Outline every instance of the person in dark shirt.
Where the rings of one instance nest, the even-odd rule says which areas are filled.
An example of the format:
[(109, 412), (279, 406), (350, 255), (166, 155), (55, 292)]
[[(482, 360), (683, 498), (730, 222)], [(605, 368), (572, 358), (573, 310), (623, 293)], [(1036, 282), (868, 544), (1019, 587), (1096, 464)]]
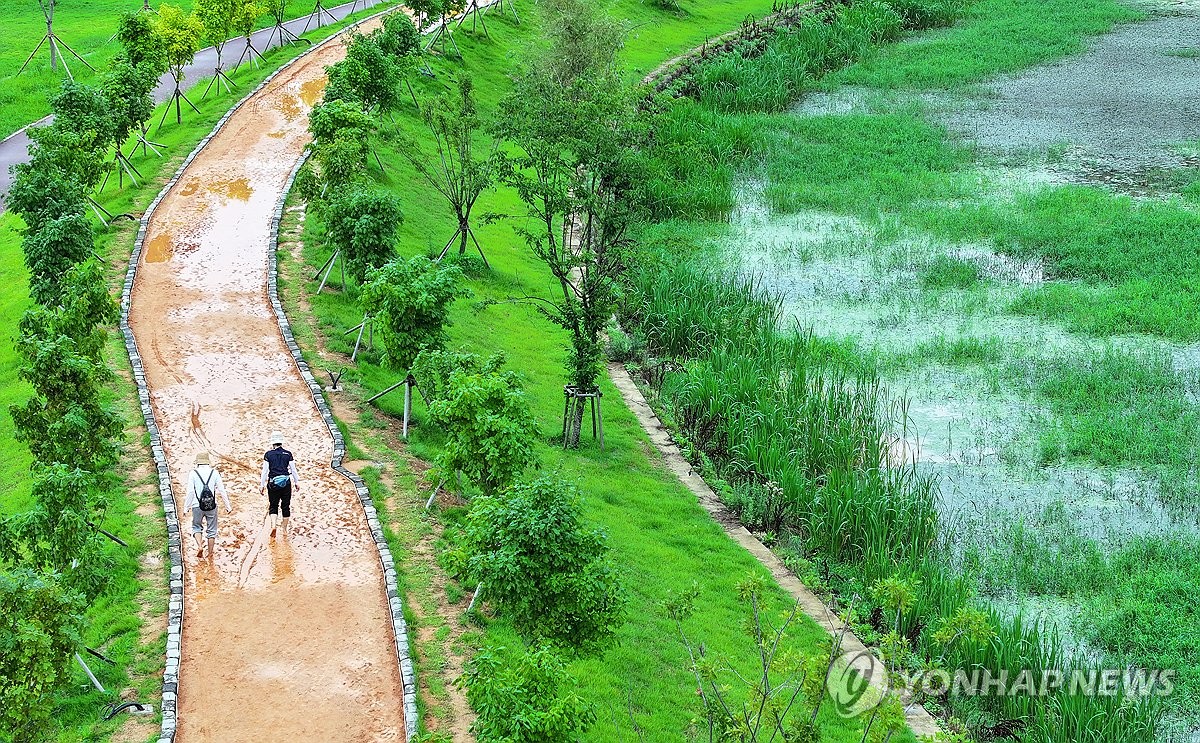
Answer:
[(267, 495), (269, 507), (268, 516), (271, 523), (271, 536), (275, 536), (277, 529), (281, 529), (286, 536), (290, 510), (290, 504), (293, 493), (299, 493), (298, 475), (293, 456), (283, 445), (284, 441), (282, 433), (274, 431), (270, 440), (270, 448), (265, 452), (261, 475), (261, 491)]

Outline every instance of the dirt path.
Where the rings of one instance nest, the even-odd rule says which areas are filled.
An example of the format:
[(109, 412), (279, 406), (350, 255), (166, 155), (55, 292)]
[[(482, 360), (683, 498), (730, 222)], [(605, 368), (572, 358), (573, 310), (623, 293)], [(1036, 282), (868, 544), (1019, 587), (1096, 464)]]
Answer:
[[(158, 204), (148, 224), (128, 319), (139, 348), (152, 403), (178, 500), (197, 450), (212, 451), (231, 491), (234, 513), (221, 516), (221, 532), (212, 562), (197, 560), (187, 524), (183, 524), (185, 604), (178, 704), (178, 741), (404, 741), (403, 693), (383, 575), (368, 525), (353, 484), (329, 468), (334, 442), (281, 335), (266, 294), (272, 216), (307, 141), (307, 112), (323, 92), (325, 66), (343, 57), (344, 47), (336, 39), (292, 64), (238, 110), (196, 156)], [(258, 488), (258, 470), (270, 431), (282, 429), (299, 465), (301, 488), (295, 499), (289, 537), (271, 538), (264, 526), (266, 503)]]

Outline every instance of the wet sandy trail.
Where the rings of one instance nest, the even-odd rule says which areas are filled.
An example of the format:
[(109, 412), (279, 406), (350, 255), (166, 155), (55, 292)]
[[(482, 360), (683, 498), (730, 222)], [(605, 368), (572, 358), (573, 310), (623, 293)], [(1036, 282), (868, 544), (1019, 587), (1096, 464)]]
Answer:
[[(132, 294), (129, 322), (138, 343), (177, 498), (181, 497), (197, 450), (211, 450), (235, 504), (232, 516), (223, 513), (214, 561), (197, 560), (188, 522), (184, 524), (185, 615), (179, 696), (178, 741), (403, 741), (402, 685), (378, 555), (353, 485), (329, 467), (334, 444), (282, 337), (266, 295), (271, 216), (307, 140), (307, 112), (323, 92), (325, 66), (343, 57), (344, 47), (335, 39), (284, 70), (228, 120), (159, 203), (147, 227), (143, 255)], [(259, 494), (258, 471), (270, 431), (281, 429), (298, 461), (301, 489), (293, 499), (292, 527), (287, 538), (271, 538), (264, 527), (267, 500)]]

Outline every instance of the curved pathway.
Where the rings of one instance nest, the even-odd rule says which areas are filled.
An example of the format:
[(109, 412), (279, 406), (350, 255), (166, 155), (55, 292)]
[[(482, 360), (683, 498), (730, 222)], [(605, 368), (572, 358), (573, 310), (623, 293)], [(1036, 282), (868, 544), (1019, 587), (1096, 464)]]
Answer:
[[(214, 560), (197, 560), (188, 524), (180, 524), (183, 548), (182, 576), (184, 624), (179, 660), (177, 741), (404, 741), (404, 697), (388, 595), (372, 532), (354, 484), (328, 466), (335, 453), (331, 432), (279, 328), (267, 291), (272, 245), (272, 221), (307, 142), (307, 113), (324, 90), (325, 66), (343, 57), (344, 47), (336, 37), (285, 68), (235, 110), (213, 136), (199, 148), (147, 217), (130, 295), (128, 325), (136, 344), (135, 371), (144, 378), (163, 456), (168, 464), (177, 513), (196, 451), (212, 451), (235, 503), (233, 515), (223, 514)], [(291, 534), (273, 539), (264, 525), (266, 503), (258, 488), (259, 467), (270, 431), (281, 429), (298, 461), (302, 489), (294, 496)]]

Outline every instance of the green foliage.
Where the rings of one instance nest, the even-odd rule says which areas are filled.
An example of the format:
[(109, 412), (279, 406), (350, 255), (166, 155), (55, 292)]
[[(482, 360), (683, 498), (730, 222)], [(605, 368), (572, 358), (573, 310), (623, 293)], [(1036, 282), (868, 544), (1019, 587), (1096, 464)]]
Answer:
[(426, 351), (419, 354), (412, 365), (411, 371), (423, 396), (429, 403), (448, 399), (450, 379), (455, 371), (473, 375), (499, 375), (507, 359), (503, 353), (495, 353), (484, 359), (474, 353), (443, 351)]
[[(685, 627), (695, 612), (700, 592), (695, 586), (664, 601), (663, 610), (687, 652), (710, 742), (764, 743), (778, 739), (798, 743), (818, 743), (823, 738), (816, 721), (825, 693), (825, 680), (831, 663), (829, 646), (825, 644), (816, 654), (796, 654), (783, 649), (799, 613), (798, 605), (781, 617), (771, 617), (763, 602), (767, 584), (761, 573), (754, 573), (737, 584), (735, 591), (747, 614), (744, 627), (758, 650), (758, 666), (746, 677), (724, 659), (710, 655), (703, 642), (689, 637)], [(901, 713), (899, 730), (904, 728), (904, 719)]]
[(58, 93), (50, 102), (56, 119), (51, 126), (74, 133), (79, 139), (78, 146), (104, 154), (115, 141), (116, 122), (112, 114), (111, 105), (102, 88), (95, 86), (85, 85), (66, 80)]
[(393, 57), (397, 62), (404, 64), (414, 59), (420, 55), (422, 48), (422, 41), (419, 33), (407, 14), (403, 12), (394, 12), (384, 18), (381, 28), (373, 33), (377, 44), (383, 52)]
[(78, 598), (65, 589), (54, 576), (39, 575), (27, 569), (21, 568), (13, 570), (0, 570), (0, 604), (5, 608), (0, 614), (0, 739), (10, 743), (39, 743), (50, 738), (53, 732), (54, 694), (70, 680), (68, 658), (78, 642), (81, 618)]
[(510, 651), (503, 647), (485, 648), (477, 652), (467, 665), (458, 685), (466, 687), (468, 700), (478, 716), (471, 730), (480, 743), (573, 743), (596, 719), (595, 708), (577, 692), (578, 681), (569, 674), (562, 659), (548, 646), (538, 646), (529, 650), (521, 649)]
[(340, 99), (327, 99), (310, 111), (309, 128), (312, 135), (311, 152), (319, 170), (320, 184), (319, 192), (310, 195), (316, 199), (327, 193), (339, 194), (364, 175), (366, 170), (370, 136), (374, 129), (373, 120), (355, 104)]
[(234, 0), (234, 7), (231, 22), (232, 27), (246, 39), (250, 38), (257, 25), (258, 18), (266, 11), (266, 7), (255, 0)]
[(408, 369), (421, 351), (428, 349), (442, 349), (446, 340), (445, 326), (448, 322), (450, 306), (455, 299), (470, 296), (470, 292), (462, 286), (463, 274), (457, 266), (434, 262), (420, 255), (408, 260), (395, 260), (378, 269), (368, 272), (366, 284), (362, 288), (361, 300), (365, 311), (372, 319), (381, 336), (384, 363), (396, 369)]
[(420, 30), (424, 30), (427, 25), (440, 17), (446, 4), (446, 0), (410, 0), (406, 5), (411, 9), (418, 19), (418, 26)]
[[(553, 300), (537, 298), (539, 311), (571, 333), (568, 377), (571, 384), (586, 391), (592, 389), (601, 369), (604, 354), (599, 338), (615, 307), (615, 281), (624, 265), (628, 226), (644, 213), (642, 150), (646, 134), (644, 120), (629, 89), (612, 70), (615, 48), (608, 48), (606, 57), (597, 49), (565, 49), (576, 36), (605, 33), (606, 23), (596, 17), (594, 8), (574, 0), (564, 0), (549, 54), (517, 79), (511, 92), (502, 102), (495, 126), (498, 134), (520, 149), (505, 158), (501, 178), (519, 194), (534, 227), (515, 226), (532, 252), (550, 271), (559, 286)], [(577, 446), (584, 407), (577, 400), (567, 442)]]
[(102, 520), (107, 503), (103, 495), (99, 479), (93, 474), (66, 464), (56, 464), (35, 466), (32, 493), (35, 504), (33, 508), (6, 519), (0, 529), (0, 556), (9, 563), (28, 566), (43, 574), (58, 574), (65, 587), (84, 596), (90, 601), (102, 594), (112, 571), (112, 560), (105, 552), (105, 538), (92, 527)]
[[(445, 444), (435, 460), (445, 476), (458, 472), (464, 473), (480, 486), (486, 494), (494, 493), (512, 484), (522, 472), (537, 461), (534, 446), (538, 430), (517, 376), (511, 371), (502, 372), (490, 361), (478, 366), (469, 359), (466, 364), (453, 369), (445, 381), (442, 396), (431, 399), (429, 406), (430, 419), (445, 433)], [(439, 366), (444, 368), (463, 359), (451, 357), (418, 365), (425, 370)]]
[(56, 305), (63, 291), (62, 284), (70, 268), (88, 259), (92, 254), (94, 247), (94, 236), (92, 223), (85, 214), (77, 212), (44, 222), (37, 230), (27, 233), (22, 244), (25, 260), (30, 273), (30, 294), (35, 301), (47, 305)]
[[(69, 177), (57, 168), (42, 167), (48, 158), (43, 158), (41, 147), (36, 143), (32, 149), (33, 162), (16, 164), (13, 168), (14, 179), (4, 205), (14, 213), (19, 215), (27, 227), (27, 234), (38, 232), (52, 222), (83, 214), (87, 207), (83, 185), (77, 179)], [(61, 230), (60, 224), (55, 230)]]
[(482, 122), (477, 110), (471, 77), (464, 75), (458, 79), (457, 94), (445, 94), (426, 103), (422, 110), (422, 117), (436, 147), (437, 157), (429, 157), (415, 138), (407, 143), (404, 153), (412, 167), (448, 202), (456, 219), (457, 229), (447, 246), (452, 243), (455, 236), (459, 237), (459, 256), (466, 253), (469, 238), (474, 239), (471, 214), (481, 194), (494, 183), (497, 161), (498, 142), (492, 141), (481, 156), (476, 154), (476, 140), (482, 139)]
[(40, 307), (27, 311), (21, 322), (16, 347), (24, 361), (18, 375), (34, 387), (34, 395), (22, 405), (11, 408), (18, 438), (28, 444), (35, 458), (44, 464), (65, 463), (95, 474), (116, 461), (123, 423), (103, 401), (103, 389), (112, 374), (100, 358), (103, 335), (94, 325), (116, 318), (116, 306), (106, 292), (98, 264), (90, 263), (67, 270), (56, 308)]
[(325, 94), (325, 100), (343, 100), (356, 102), (364, 112), (388, 113), (398, 108), (402, 100), (400, 87), (403, 80), (403, 70), (397, 58), (382, 48), (377, 37), (373, 35), (354, 34), (348, 46), (345, 59), (327, 68), (329, 82)]
[(200, 48), (200, 43), (205, 31), (204, 25), (196, 15), (184, 11), (179, 7), (164, 3), (158, 9), (153, 28), (160, 41), (164, 61), (178, 83), (183, 77), (183, 68), (191, 62)]
[(916, 605), (920, 583), (919, 578), (893, 576), (876, 581), (871, 588), (872, 596), (882, 609), (893, 613), (895, 629), (898, 633), (903, 615)]
[(346, 193), (335, 194), (320, 208), (327, 227), (326, 237), (329, 245), (343, 254), (348, 273), (361, 283), (369, 270), (383, 266), (394, 257), (397, 232), (403, 220), (403, 216), (398, 199), (389, 193), (373, 189), (355, 188)]
[(978, 609), (964, 606), (951, 616), (942, 618), (932, 636), (933, 641), (943, 648), (952, 648), (960, 642), (969, 644), (982, 645), (991, 642), (996, 636), (987, 613)]
[(232, 36), (234, 29), (234, 18), (238, 11), (239, 0), (194, 0), (194, 6), (193, 13), (203, 27), (203, 40), (217, 49), (218, 55), (218, 66), (220, 63), (220, 55), (225, 42)]
[(105, 73), (102, 85), (114, 126), (113, 138), (116, 145), (123, 145), (130, 135), (140, 130), (152, 115), (154, 104), (151, 93), (157, 82), (157, 78), (147, 66), (136, 66), (124, 58), (118, 56)]
[(144, 69), (154, 80), (168, 69), (167, 52), (164, 38), (159, 35), (151, 14), (138, 11), (130, 11), (121, 16), (117, 33), (117, 38), (123, 49), (124, 55), (129, 64)]
[(625, 619), (626, 600), (616, 569), (609, 557), (606, 534), (584, 524), (580, 495), (574, 485), (546, 475), (528, 482), (517, 483), (501, 493), (474, 502), (466, 526), (464, 571), (469, 580), (480, 583), (483, 598), (496, 604), (500, 612), (511, 619), (518, 632), (530, 642), (548, 642), (567, 651), (583, 653), (601, 652), (613, 642), (615, 632)]

